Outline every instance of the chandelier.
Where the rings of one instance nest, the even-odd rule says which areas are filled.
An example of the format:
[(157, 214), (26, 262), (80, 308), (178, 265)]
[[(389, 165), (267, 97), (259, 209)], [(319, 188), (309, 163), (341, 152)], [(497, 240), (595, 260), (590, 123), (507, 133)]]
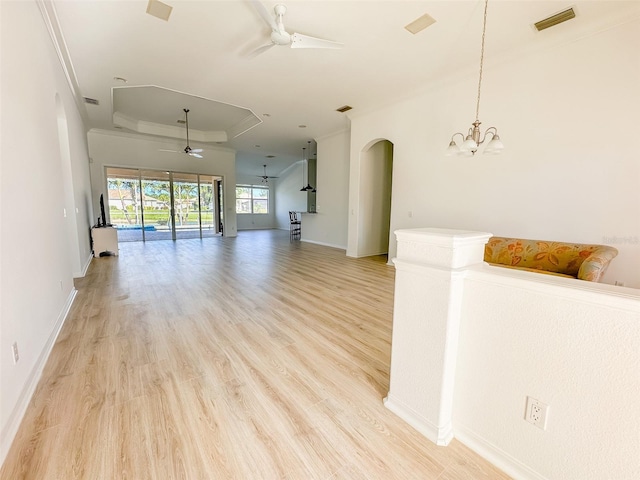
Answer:
[[(496, 127), (488, 127), (483, 135), (480, 130), (479, 112), (484, 54), (485, 38), (487, 15), (488, 0), (485, 1), (481, 48), (479, 77), (476, 108), (476, 118), (469, 129), (466, 137), (460, 132), (454, 134), (446, 151), (446, 155), (474, 155), (480, 145), (484, 143), (488, 135), (491, 135), (491, 139), (482, 153), (493, 154), (499, 154), (504, 148)], [(455, 138), (458, 134), (464, 139), (460, 146), (456, 143)]]

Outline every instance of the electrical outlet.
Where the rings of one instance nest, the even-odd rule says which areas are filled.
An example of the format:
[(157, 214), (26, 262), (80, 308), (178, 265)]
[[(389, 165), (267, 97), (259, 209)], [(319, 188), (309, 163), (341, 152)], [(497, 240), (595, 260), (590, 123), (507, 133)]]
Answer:
[(15, 342), (12, 344), (12, 348), (14, 364), (18, 364), (17, 363), (19, 359), (19, 355), (17, 342)]
[(526, 411), (525, 416), (525, 420), (539, 428), (545, 431), (549, 407), (545, 404), (538, 400), (531, 397), (527, 397)]

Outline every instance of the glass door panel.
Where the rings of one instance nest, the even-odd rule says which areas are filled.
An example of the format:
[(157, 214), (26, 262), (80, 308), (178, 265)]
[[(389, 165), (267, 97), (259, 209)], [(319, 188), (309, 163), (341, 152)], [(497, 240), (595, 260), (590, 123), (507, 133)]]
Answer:
[(108, 192), (108, 213), (109, 222), (117, 229), (118, 241), (138, 241), (143, 240), (142, 228), (143, 224), (139, 176), (139, 170), (135, 169), (117, 168), (107, 167), (106, 172)]
[(199, 205), (198, 174), (177, 173), (173, 173), (174, 230), (176, 239), (187, 238), (200, 238), (200, 214)]
[(201, 228), (203, 238), (215, 236), (217, 232), (216, 224), (215, 193), (215, 177), (208, 175), (199, 175), (199, 188)]
[(173, 239), (172, 232), (170, 173), (161, 171), (143, 170), (141, 173), (141, 183), (143, 194), (143, 209), (144, 227), (143, 232), (145, 240), (169, 240)]
[(217, 233), (224, 234), (223, 228), (224, 218), (224, 199), (223, 190), (222, 179), (218, 179), (216, 182), (216, 187), (217, 193), (216, 197), (218, 202), (217, 215), (216, 219), (218, 227)]

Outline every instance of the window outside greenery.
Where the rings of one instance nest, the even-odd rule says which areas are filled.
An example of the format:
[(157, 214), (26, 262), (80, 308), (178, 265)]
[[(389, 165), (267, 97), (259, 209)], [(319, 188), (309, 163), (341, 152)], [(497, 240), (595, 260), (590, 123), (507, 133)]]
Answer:
[(269, 214), (269, 188), (249, 185), (236, 185), (236, 214)]

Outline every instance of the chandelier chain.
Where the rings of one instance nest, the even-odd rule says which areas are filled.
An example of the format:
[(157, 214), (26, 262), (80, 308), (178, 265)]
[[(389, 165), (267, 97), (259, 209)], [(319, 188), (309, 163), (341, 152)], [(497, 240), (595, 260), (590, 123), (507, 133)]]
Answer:
[(484, 16), (483, 21), (483, 25), (481, 45), (480, 65), (479, 74), (478, 91), (476, 109), (476, 121), (479, 121), (479, 112), (480, 102), (481, 88), (483, 69), (484, 50), (485, 42), (486, 23), (487, 19), (488, 0), (485, 0)]

